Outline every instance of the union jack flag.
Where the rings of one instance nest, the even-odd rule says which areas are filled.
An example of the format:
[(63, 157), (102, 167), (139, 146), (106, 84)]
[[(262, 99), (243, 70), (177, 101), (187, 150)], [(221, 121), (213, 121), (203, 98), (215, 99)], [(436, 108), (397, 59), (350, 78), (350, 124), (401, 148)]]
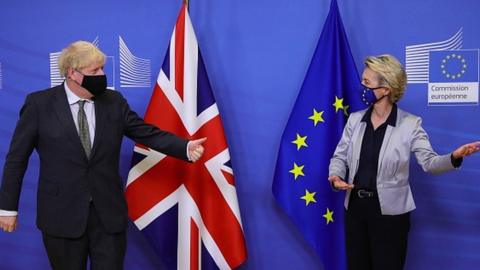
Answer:
[(136, 225), (146, 236), (168, 269), (232, 269), (240, 265), (246, 258), (246, 250), (233, 173), (230, 162), (230, 156), (221, 120), (186, 6), (182, 5), (172, 37), (145, 116), (145, 121), (183, 137), (209, 138), (204, 144), (205, 152), (201, 159), (194, 164), (181, 161), (140, 145), (135, 146), (131, 169), (128, 177), (126, 193), (130, 217)]

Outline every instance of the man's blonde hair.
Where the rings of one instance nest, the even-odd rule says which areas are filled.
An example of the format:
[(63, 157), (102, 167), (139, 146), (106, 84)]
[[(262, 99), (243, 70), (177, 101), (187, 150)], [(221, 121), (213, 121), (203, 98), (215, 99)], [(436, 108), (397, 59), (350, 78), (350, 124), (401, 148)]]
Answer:
[(406, 73), (403, 67), (399, 61), (392, 55), (384, 54), (385, 55), (374, 56), (370, 56), (366, 58), (365, 62), (365, 66), (369, 68), (380, 75), (380, 85), (389, 88), (391, 91), (389, 98), (392, 103), (395, 103), (401, 99), (404, 94), (407, 81)]
[(61, 75), (66, 77), (68, 68), (72, 68), (78, 70), (86, 67), (93, 64), (99, 64), (104, 65), (105, 61), (105, 55), (93, 44), (89, 42), (85, 41), (77, 41), (72, 43), (67, 47), (63, 49), (59, 58), (58, 64)]

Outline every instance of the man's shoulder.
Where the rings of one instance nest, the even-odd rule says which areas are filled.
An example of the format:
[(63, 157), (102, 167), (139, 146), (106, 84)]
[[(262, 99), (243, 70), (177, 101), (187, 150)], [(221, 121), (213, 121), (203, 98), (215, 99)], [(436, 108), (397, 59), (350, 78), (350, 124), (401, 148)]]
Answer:
[(118, 91), (109, 89), (106, 90), (108, 91), (105, 91), (104, 95), (107, 97), (115, 99), (122, 99), (124, 98), (122, 94)]
[(60, 85), (49, 88), (32, 92), (27, 95), (27, 99), (32, 99), (36, 100), (43, 99), (50, 97), (56, 94), (59, 90), (63, 89), (63, 85)]
[(94, 98), (95, 101), (98, 102), (97, 101), (103, 104), (107, 104), (117, 106), (115, 105), (126, 103), (126, 101), (122, 94), (119, 91), (107, 89), (101, 96), (97, 97)]

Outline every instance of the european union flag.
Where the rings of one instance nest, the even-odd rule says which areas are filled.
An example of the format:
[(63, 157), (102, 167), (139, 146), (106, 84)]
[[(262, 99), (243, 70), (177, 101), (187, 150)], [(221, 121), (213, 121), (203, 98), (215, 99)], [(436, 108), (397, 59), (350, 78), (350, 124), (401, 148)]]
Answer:
[(328, 181), (328, 167), (330, 159), (340, 138), (349, 113), (366, 107), (360, 100), (360, 82), (358, 74), (348, 43), (338, 9), (336, 0), (332, 0), (330, 10), (304, 81), (282, 137), (272, 188), (275, 198), (318, 254), (327, 270), (346, 268), (343, 221), (344, 212), (343, 208), (344, 192), (333, 192)]
[(430, 51), (429, 56), (429, 82), (479, 82), (478, 73), (478, 61), (479, 55), (478, 50), (445, 50), (441, 51)]

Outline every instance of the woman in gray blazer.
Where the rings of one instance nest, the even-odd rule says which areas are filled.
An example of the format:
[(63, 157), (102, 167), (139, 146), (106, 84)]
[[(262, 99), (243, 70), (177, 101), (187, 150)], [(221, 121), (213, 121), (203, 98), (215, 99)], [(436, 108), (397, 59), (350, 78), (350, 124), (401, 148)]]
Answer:
[(345, 225), (348, 269), (387, 269), (391, 270), (402, 269), (405, 261), (410, 220), (409, 212), (416, 209), (409, 184), (409, 169), (410, 153), (414, 153), (418, 162), (426, 172), (440, 173), (452, 170), (460, 166), (464, 157), (479, 151), (480, 142), (469, 143), (458, 148), (450, 154), (439, 155), (433, 150), (426, 133), (421, 124), (421, 118), (399, 109), (395, 103), (404, 95), (406, 83), (406, 74), (402, 66), (396, 58), (390, 55), (383, 55), (376, 57), (367, 57), (362, 77), (362, 84), (365, 88), (363, 98), (371, 106), (367, 109), (351, 114), (330, 163), (328, 179), (335, 190), (347, 190), (345, 200)]

